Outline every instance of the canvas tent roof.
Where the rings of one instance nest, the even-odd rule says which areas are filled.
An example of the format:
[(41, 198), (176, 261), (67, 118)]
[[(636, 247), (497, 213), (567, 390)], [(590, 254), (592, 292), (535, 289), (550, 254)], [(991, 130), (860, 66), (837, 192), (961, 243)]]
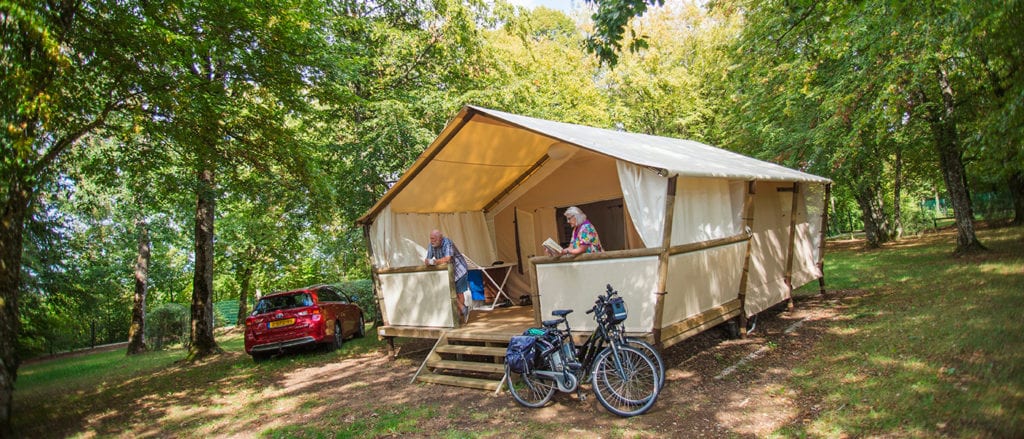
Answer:
[(400, 179), (358, 222), (367, 224), (389, 203), (393, 211), (423, 213), (481, 211), (492, 205), (527, 177), (543, 163), (550, 150), (561, 148), (580, 148), (640, 166), (652, 168), (668, 176), (727, 178), (731, 179), (830, 183), (830, 180), (693, 141), (618, 131), (539, 119), (473, 106), (465, 106)]

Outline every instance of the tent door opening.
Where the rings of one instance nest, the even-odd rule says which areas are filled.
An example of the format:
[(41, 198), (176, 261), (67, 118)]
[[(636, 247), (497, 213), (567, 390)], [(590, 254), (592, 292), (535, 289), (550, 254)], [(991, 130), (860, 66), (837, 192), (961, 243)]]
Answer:
[[(623, 250), (627, 248), (626, 241), (626, 224), (624, 210), (624, 203), (622, 198), (577, 205), (583, 212), (594, 226), (597, 231), (601, 244), (605, 251), (618, 250)], [(569, 206), (556, 208), (555, 212), (559, 243), (564, 247), (568, 246), (572, 238), (572, 230), (563, 214)]]

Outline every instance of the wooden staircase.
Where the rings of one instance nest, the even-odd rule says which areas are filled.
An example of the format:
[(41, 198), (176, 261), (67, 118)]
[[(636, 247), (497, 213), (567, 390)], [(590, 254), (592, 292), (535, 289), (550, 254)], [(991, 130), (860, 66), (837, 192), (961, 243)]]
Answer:
[(449, 331), (441, 336), (413, 379), (413, 381), (464, 387), (492, 391), (499, 393), (504, 383), (504, 358), (510, 336), (501, 334), (487, 333), (477, 333), (466, 331)]

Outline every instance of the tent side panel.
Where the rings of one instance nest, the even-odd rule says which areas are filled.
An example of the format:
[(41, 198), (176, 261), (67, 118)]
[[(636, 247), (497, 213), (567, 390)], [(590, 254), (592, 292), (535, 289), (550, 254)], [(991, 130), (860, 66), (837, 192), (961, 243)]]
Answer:
[(816, 234), (806, 223), (797, 225), (797, 232), (796, 241), (794, 247), (794, 263), (792, 269), (792, 280), (793, 288), (795, 289), (820, 277), (821, 273), (813, 256), (815, 250), (812, 246), (813, 240), (808, 237)]
[[(746, 315), (751, 316), (787, 299), (789, 290), (785, 282), (793, 195), (791, 191), (780, 191), (779, 188), (791, 188), (793, 183), (783, 182), (759, 182), (757, 192), (754, 196), (754, 225), (748, 289), (745, 304)], [(805, 209), (797, 208), (797, 235), (795, 243), (794, 272), (804, 272), (805, 268), (815, 263), (809, 234), (807, 228)], [(804, 274), (794, 275), (794, 288), (809, 280)]]
[(668, 281), (662, 323), (663, 328), (699, 314), (737, 299), (742, 271), (743, 260), (745, 256), (746, 240), (737, 243), (690, 253), (671, 255), (669, 262)]
[(390, 325), (401, 326), (442, 327), (454, 327), (455, 323), (453, 319), (449, 275), (448, 270), (433, 270), (423, 272), (379, 274), (381, 292), (385, 308), (384, 312), (388, 317)]
[(794, 289), (821, 277), (823, 274), (819, 263), (822, 259), (821, 241), (822, 237), (821, 231), (822, 219), (825, 214), (825, 185), (821, 184), (808, 183), (801, 185), (802, 195), (797, 218), (797, 232), (794, 250), (794, 262), (792, 276), (792, 281)]
[(588, 261), (539, 264), (536, 267), (541, 319), (550, 319), (552, 310), (563, 309), (573, 309), (573, 313), (568, 316), (569, 322), (574, 331), (592, 331), (595, 327), (594, 317), (585, 313), (593, 306), (598, 294), (606, 294), (606, 285), (610, 284), (621, 296), (627, 305), (628, 315), (625, 325), (628, 332), (650, 332), (653, 324), (656, 298), (658, 261), (658, 256), (608, 259)]

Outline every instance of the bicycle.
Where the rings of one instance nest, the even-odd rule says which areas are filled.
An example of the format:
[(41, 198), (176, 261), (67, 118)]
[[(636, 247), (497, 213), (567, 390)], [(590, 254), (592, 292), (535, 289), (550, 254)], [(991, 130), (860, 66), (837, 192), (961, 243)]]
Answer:
[[(525, 336), (513, 337), (506, 363), (506, 381), (514, 400), (526, 407), (537, 408), (545, 406), (551, 399), (556, 389), (566, 393), (576, 391), (580, 400), (586, 400), (580, 384), (589, 378), (593, 391), (604, 408), (620, 416), (629, 417), (645, 413), (656, 401), (661, 385), (655, 363), (639, 350), (621, 343), (618, 337), (608, 335), (625, 317), (625, 310), (614, 314), (607, 298), (600, 295), (593, 308), (586, 313), (594, 315), (597, 326), (584, 344), (578, 346), (574, 343), (566, 316), (574, 310), (555, 310), (551, 314), (559, 318), (542, 322), (544, 328), (534, 328), (527, 331)], [(523, 366), (527, 370), (514, 370), (511, 365), (520, 363), (512, 360), (512, 346), (522, 343), (537, 346), (536, 367)], [(564, 323), (565, 329), (558, 329)]]

